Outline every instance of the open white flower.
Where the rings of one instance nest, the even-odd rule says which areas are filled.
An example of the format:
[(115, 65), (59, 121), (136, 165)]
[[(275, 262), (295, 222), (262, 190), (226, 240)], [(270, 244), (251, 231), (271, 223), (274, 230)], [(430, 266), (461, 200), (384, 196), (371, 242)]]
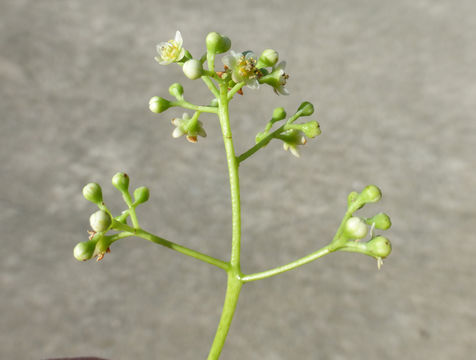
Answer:
[(182, 48), (183, 40), (180, 31), (177, 31), (174, 39), (167, 42), (162, 42), (157, 45), (157, 51), (159, 56), (155, 57), (155, 59), (159, 64), (163, 65), (167, 65), (173, 62), (178, 61), (184, 57), (185, 53), (185, 49)]
[(175, 127), (175, 128), (172, 134), (173, 137), (176, 138), (186, 135), (187, 140), (193, 143), (197, 142), (197, 135), (204, 137), (208, 136), (203, 127), (203, 123), (198, 120), (198, 116), (191, 117), (185, 112), (181, 118), (176, 118), (172, 119), (172, 123)]
[(256, 68), (257, 57), (254, 53), (249, 51), (245, 53), (236, 53), (232, 50), (230, 55), (223, 56), (222, 61), (226, 67), (228, 67), (231, 71), (232, 80), (237, 83), (244, 82), (249, 87), (253, 89), (259, 88), (259, 84), (258, 79), (261, 74), (258, 68)]
[(286, 65), (286, 61), (282, 61), (275, 67), (273, 69), (271, 73), (260, 78), (259, 83), (265, 83), (273, 87), (276, 94), (289, 95), (289, 91), (285, 87), (289, 75), (286, 74), (284, 70)]

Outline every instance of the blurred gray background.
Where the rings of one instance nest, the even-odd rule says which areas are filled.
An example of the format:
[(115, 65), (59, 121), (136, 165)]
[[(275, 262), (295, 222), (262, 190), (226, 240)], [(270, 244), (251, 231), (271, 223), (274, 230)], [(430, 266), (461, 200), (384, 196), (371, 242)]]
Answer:
[(283, 106), (292, 114), (303, 99), (314, 103), (323, 134), (303, 147), (301, 159), (295, 159), (276, 141), (241, 165), (243, 213), (243, 272), (250, 273), (287, 263), (328, 243), (345, 211), (347, 193), (373, 183), (383, 188), (382, 202), (365, 208), (361, 214), (390, 213), (394, 225), (387, 233), (395, 249), (379, 272), (373, 259), (359, 254), (337, 253), (278, 277), (245, 285), (222, 359), (330, 359), (469, 359), (476, 353), (475, 268), (476, 162), (473, 156), (476, 142), (476, 3), (472, 1), (403, 0), (399, 1), (249, 1), (1, 0), (0, 5), (0, 186), (0, 312), (0, 359), (36, 359), (65, 356), (94, 355), (116, 360), (145, 359), (205, 359), (215, 332), (225, 292), (226, 274), (211, 266), (140, 239), (118, 241), (102, 262), (77, 262), (71, 254), (75, 243), (87, 239), (88, 217), (96, 208), (82, 198), (81, 189), (89, 181), (101, 182), (106, 201), (117, 213), (124, 208), (119, 194), (109, 183), (116, 171), (128, 172), (133, 186), (149, 185), (152, 199), (138, 211), (142, 227), (171, 240), (224, 259), (228, 257), (231, 227), (227, 170), (218, 122), (214, 117), (202, 116), (209, 137), (193, 144), (171, 138), (170, 119), (183, 112), (175, 109), (157, 116), (148, 111), (148, 99), (155, 95), (166, 96), (169, 84), (182, 81), (189, 101), (206, 104), (211, 97), (200, 81), (188, 81), (177, 66), (162, 67), (154, 61), (156, 43), (172, 39), (177, 29), (181, 30), (185, 47), (196, 56), (202, 55), (206, 33), (216, 30), (231, 37), (234, 51), (276, 49), (288, 64), (290, 97), (277, 96), (268, 88), (248, 90), (232, 104), (232, 125), (238, 154), (253, 145), (255, 133), (262, 130), (274, 107)]

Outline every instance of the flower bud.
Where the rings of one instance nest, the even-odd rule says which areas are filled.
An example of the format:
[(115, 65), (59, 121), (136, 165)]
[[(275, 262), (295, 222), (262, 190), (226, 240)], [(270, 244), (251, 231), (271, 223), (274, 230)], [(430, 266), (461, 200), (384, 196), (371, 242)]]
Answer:
[(307, 137), (312, 138), (313, 138), (321, 134), (321, 131), (319, 125), (317, 121), (310, 121), (310, 122), (303, 124), (302, 125), (300, 129)]
[(365, 187), (359, 196), (360, 200), (364, 203), (370, 203), (377, 202), (381, 197), (381, 192), (379, 188), (377, 186), (373, 185), (368, 185), (370, 186)]
[(366, 243), (368, 252), (368, 254), (377, 258), (385, 259), (391, 252), (392, 251), (392, 247), (390, 241), (386, 238), (382, 236), (377, 236), (372, 239), (368, 242)]
[(217, 107), (219, 106), (219, 102), (217, 98), (213, 98), (210, 102), (210, 106), (213, 107)]
[(275, 50), (271, 49), (267, 49), (262, 52), (262, 53), (259, 58), (257, 64), (257, 68), (272, 67), (278, 62), (279, 56), (279, 55)]
[(350, 207), (352, 203), (354, 203), (357, 199), (359, 195), (357, 192), (353, 191), (348, 195), (348, 207)]
[(350, 217), (346, 222), (344, 226), (344, 233), (348, 238), (355, 239), (360, 239), (364, 238), (367, 234), (368, 230), (368, 227), (364, 220), (358, 217)]
[(160, 113), (168, 109), (171, 105), (170, 101), (167, 100), (163, 98), (156, 96), (155, 96), (150, 99), (149, 104), (149, 108), (151, 112), (156, 113)]
[(85, 261), (91, 259), (93, 256), (96, 244), (96, 241), (93, 241), (89, 240), (91, 241), (87, 241), (79, 242), (74, 248), (74, 249), (73, 253), (75, 258), (80, 261)]
[(273, 122), (274, 122), (282, 120), (286, 117), (286, 113), (283, 107), (279, 107), (274, 109), (272, 117)]
[(92, 202), (96, 204), (100, 204), (102, 201), (102, 191), (100, 185), (96, 183), (89, 183), (83, 188), (82, 192), (85, 199)]
[(181, 99), (183, 95), (184, 91), (184, 90), (181, 84), (177, 83), (173, 83), (169, 88), (169, 93), (173, 96), (178, 99)]
[(228, 37), (224, 36), (216, 32), (212, 32), (207, 35), (206, 40), (206, 46), (208, 51), (215, 54), (218, 54), (226, 52), (231, 48), (231, 41)]
[(200, 61), (196, 59), (191, 59), (184, 63), (183, 67), (183, 71), (186, 76), (190, 79), (193, 80), (197, 79), (201, 77), (203, 73), (203, 69), (202, 65)]
[(128, 191), (129, 182), (129, 178), (127, 174), (126, 173), (118, 172), (113, 176), (112, 181), (113, 186), (123, 193)]
[(314, 107), (312, 104), (312, 103), (305, 101), (307, 102), (304, 102), (299, 106), (298, 111), (301, 111), (301, 116), (309, 116), (313, 114), (314, 112)]
[(136, 188), (134, 192), (134, 196), (135, 202), (134, 200), (134, 205), (137, 205), (146, 202), (149, 198), (149, 190), (147, 187), (143, 186), (143, 187)]
[(98, 210), (90, 216), (90, 224), (92, 229), (96, 232), (103, 232), (108, 230), (110, 226), (112, 221), (110, 215), (104, 211), (102, 210)]
[(387, 214), (381, 213), (379, 213), (371, 218), (365, 219), (366, 223), (370, 225), (374, 224), (375, 228), (382, 230), (386, 230), (390, 228), (391, 226), (391, 222), (390, 218)]

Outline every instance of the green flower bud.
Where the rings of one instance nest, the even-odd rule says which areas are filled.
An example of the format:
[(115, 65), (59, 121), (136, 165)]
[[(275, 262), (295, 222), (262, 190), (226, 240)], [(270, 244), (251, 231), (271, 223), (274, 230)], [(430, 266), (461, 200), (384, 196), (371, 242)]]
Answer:
[(390, 255), (392, 248), (390, 241), (386, 238), (382, 236), (377, 236), (372, 239), (368, 242), (366, 243), (368, 252), (368, 254), (377, 258), (385, 259), (389, 254)]
[(391, 226), (391, 221), (389, 216), (383, 213), (379, 213), (371, 218), (368, 218), (365, 220), (367, 224), (371, 225), (374, 224), (375, 228), (382, 230), (386, 230), (390, 228)]
[(319, 125), (317, 121), (310, 121), (310, 122), (303, 124), (302, 125), (300, 129), (307, 137), (312, 138), (313, 138), (321, 134), (321, 131)]
[(182, 99), (184, 91), (184, 90), (181, 84), (177, 83), (173, 83), (169, 88), (169, 93), (173, 96), (178, 99)]
[(216, 32), (212, 32), (207, 35), (206, 40), (206, 46), (208, 51), (215, 54), (218, 54), (226, 52), (231, 48), (231, 41), (228, 37), (224, 36)]
[(364, 220), (358, 217), (350, 217), (346, 222), (344, 226), (344, 234), (347, 238), (352, 239), (361, 239), (365, 237), (367, 235), (368, 231), (368, 227)]
[(368, 185), (370, 186), (365, 187), (363, 191), (360, 193), (359, 198), (363, 203), (371, 203), (379, 201), (382, 195), (380, 190), (377, 186), (373, 185)]
[(102, 191), (100, 185), (96, 183), (89, 183), (83, 188), (82, 192), (85, 199), (92, 202), (96, 204), (98, 204), (102, 203), (103, 198), (102, 197)]
[(219, 103), (218, 99), (217, 98), (213, 98), (210, 102), (210, 106), (214, 107), (218, 107)]
[(183, 67), (183, 71), (186, 76), (190, 79), (193, 80), (197, 79), (201, 77), (203, 73), (203, 69), (202, 65), (200, 61), (195, 59), (191, 59), (184, 63)]
[(129, 177), (126, 173), (118, 172), (113, 176), (112, 181), (113, 186), (123, 193), (127, 192), (128, 191), (129, 181)]
[(359, 195), (357, 192), (354, 191), (352, 192), (348, 195), (348, 207), (350, 207), (352, 203), (354, 203), (357, 199)]
[(95, 247), (94, 256), (98, 256), (97, 261), (99, 261), (103, 259), (105, 253), (110, 251), (109, 250), (109, 246), (111, 245), (111, 237), (109, 236), (103, 236), (102, 238), (98, 240)]
[(272, 121), (275, 122), (282, 120), (286, 118), (286, 113), (283, 107), (279, 107), (274, 109), (272, 117)]
[(108, 230), (112, 222), (111, 218), (109, 214), (102, 210), (98, 210), (90, 216), (90, 224), (92, 229), (96, 232), (103, 232)]
[(156, 113), (160, 113), (166, 110), (173, 105), (171, 105), (170, 101), (169, 101), (163, 98), (156, 96), (155, 96), (150, 99), (149, 104), (149, 108), (151, 112)]
[(74, 248), (74, 249), (73, 253), (75, 258), (80, 261), (85, 261), (91, 259), (93, 256), (96, 244), (96, 241), (95, 241), (89, 240), (91, 241), (87, 241), (79, 242)]
[(275, 50), (271, 49), (267, 49), (262, 52), (262, 53), (259, 58), (256, 66), (257, 68), (272, 67), (278, 62), (279, 56), (279, 55)]
[(301, 116), (309, 116), (313, 114), (314, 112), (314, 107), (311, 103), (306, 101), (307, 102), (303, 102), (299, 107), (297, 111), (301, 111)]
[(137, 205), (146, 202), (149, 198), (149, 190), (147, 187), (143, 186), (143, 187), (136, 188), (134, 192), (134, 196), (135, 202), (134, 200), (134, 205)]

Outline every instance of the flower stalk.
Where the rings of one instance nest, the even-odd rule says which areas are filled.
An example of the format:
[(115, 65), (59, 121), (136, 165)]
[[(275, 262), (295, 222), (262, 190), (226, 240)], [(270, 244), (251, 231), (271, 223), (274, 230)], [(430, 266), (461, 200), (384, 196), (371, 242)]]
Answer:
[[(149, 108), (154, 113), (162, 113), (173, 106), (195, 111), (191, 117), (185, 112), (181, 118), (173, 118), (172, 123), (175, 127), (171, 136), (178, 137), (185, 135), (190, 142), (197, 143), (197, 135), (205, 137), (206, 133), (202, 122), (198, 120), (201, 113), (209, 113), (217, 116), (220, 124), (228, 169), (232, 223), (231, 249), (229, 261), (225, 261), (178, 244), (146, 231), (140, 227), (135, 208), (149, 200), (149, 189), (143, 186), (135, 189), (133, 200), (129, 191), (129, 177), (124, 172), (114, 175), (112, 183), (122, 194), (127, 207), (120, 215), (113, 216), (103, 199), (100, 185), (96, 183), (85, 185), (82, 195), (100, 209), (90, 217), (91, 228), (89, 240), (78, 243), (74, 250), (74, 256), (83, 262), (96, 256), (99, 261), (110, 251), (110, 246), (116, 241), (130, 237), (139, 237), (222, 269), (227, 273), (227, 286), (223, 308), (215, 336), (207, 360), (218, 360), (225, 343), (237, 305), (240, 293), (244, 283), (265, 279), (299, 267), (338, 250), (365, 254), (376, 258), (379, 267), (392, 250), (388, 239), (373, 234), (374, 229), (385, 230), (391, 226), (390, 218), (382, 213), (364, 219), (353, 214), (365, 205), (378, 201), (381, 196), (380, 190), (374, 185), (367, 186), (361, 193), (353, 192), (348, 195), (347, 209), (333, 239), (325, 246), (285, 265), (247, 275), (241, 272), (241, 209), (239, 167), (241, 163), (274, 140), (282, 141), (285, 149), (289, 149), (294, 156), (300, 156), (297, 147), (322, 133), (316, 120), (298, 123), (299, 118), (310, 116), (314, 113), (314, 107), (309, 101), (302, 102), (294, 114), (286, 120), (286, 111), (281, 107), (276, 108), (263, 131), (255, 136), (256, 144), (237, 157), (235, 151), (230, 121), (229, 104), (236, 93), (243, 94), (242, 89), (245, 85), (252, 89), (258, 89), (260, 85), (268, 85), (278, 94), (288, 95), (289, 91), (284, 86), (289, 76), (284, 72), (285, 61), (278, 63), (278, 53), (272, 49), (264, 50), (259, 58), (251, 51), (237, 53), (232, 51), (223, 57), (224, 70), (215, 72), (215, 59), (217, 54), (227, 53), (231, 46), (230, 39), (215, 32), (208, 34), (206, 40), (207, 52), (197, 60), (184, 48), (181, 33), (177, 31), (174, 40), (158, 43), (156, 60), (162, 65), (177, 64), (181, 66), (185, 75), (191, 80), (201, 79), (215, 98), (207, 105), (195, 105), (185, 100), (183, 86), (176, 82), (169, 87), (169, 92), (176, 100), (170, 101), (157, 95), (150, 99)], [(362, 240), (369, 232), (371, 237), (368, 241)], [(110, 230), (118, 233), (106, 235)]]

